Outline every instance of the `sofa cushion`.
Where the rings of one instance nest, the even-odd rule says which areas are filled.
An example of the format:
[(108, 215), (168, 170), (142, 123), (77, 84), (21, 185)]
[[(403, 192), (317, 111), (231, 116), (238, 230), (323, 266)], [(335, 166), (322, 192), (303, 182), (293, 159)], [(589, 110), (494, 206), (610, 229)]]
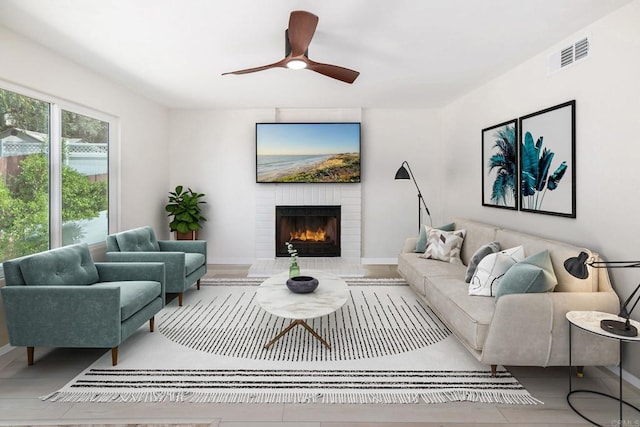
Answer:
[(19, 262), (19, 266), (26, 285), (90, 285), (98, 281), (99, 277), (87, 244), (77, 244), (55, 249), (25, 257)]
[(152, 281), (116, 281), (112, 282), (99, 282), (92, 286), (99, 287), (111, 287), (116, 286), (120, 287), (120, 295), (121, 321), (124, 321), (139, 311), (155, 299), (161, 297), (161, 292), (162, 288), (160, 282)]
[(428, 259), (421, 258), (418, 253), (401, 253), (398, 258), (398, 270), (401, 274), (415, 291), (422, 295), (426, 294), (425, 288), (428, 282), (427, 277), (436, 277), (447, 276), (460, 277), (464, 272), (464, 266)]
[(466, 232), (466, 230), (458, 230), (451, 232), (444, 231), (437, 229), (431, 229), (428, 234), (427, 247), (423, 256), (425, 258), (438, 260), (462, 265), (462, 262), (460, 258), (460, 252)]
[(481, 350), (484, 345), (495, 309), (494, 298), (478, 298), (467, 294), (467, 285), (462, 279), (462, 275), (456, 276), (429, 277), (425, 288), (427, 292), (426, 299), (429, 303), (447, 324), (467, 345), (476, 350)]
[(465, 277), (465, 282), (469, 283), (474, 275), (478, 265), (483, 258), (490, 254), (500, 251), (500, 246), (498, 242), (490, 242), (480, 247), (473, 255), (469, 261), (466, 272)]
[[(416, 244), (415, 253), (424, 253), (426, 249), (429, 230), (431, 230), (433, 227), (427, 226), (422, 224), (420, 228), (420, 232), (417, 239)], [(455, 231), (455, 223), (450, 223), (441, 226), (435, 227), (440, 230), (447, 231)]]
[(522, 245), (485, 256), (480, 262), (469, 284), (468, 291), (469, 295), (482, 296), (494, 296), (497, 288), (497, 280), (501, 277), (514, 265), (518, 262), (524, 259), (524, 251)]
[(205, 258), (203, 254), (199, 253), (185, 253), (185, 277), (189, 275), (205, 264)]
[(141, 227), (116, 234), (115, 237), (121, 252), (146, 252), (159, 251), (159, 246), (152, 228), (150, 227)]
[(551, 261), (548, 250), (544, 250), (527, 258), (511, 267), (503, 276), (497, 280), (496, 300), (502, 296), (507, 294), (518, 293), (538, 293), (552, 291), (557, 284), (557, 279)]

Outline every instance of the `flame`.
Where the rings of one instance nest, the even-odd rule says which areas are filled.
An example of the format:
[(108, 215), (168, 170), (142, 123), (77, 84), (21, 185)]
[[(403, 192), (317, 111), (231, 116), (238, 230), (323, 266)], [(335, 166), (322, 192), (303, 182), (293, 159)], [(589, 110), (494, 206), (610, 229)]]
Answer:
[(290, 232), (290, 240), (307, 241), (317, 242), (321, 242), (326, 240), (326, 235), (325, 230), (319, 228), (315, 231), (309, 230), (310, 229), (294, 231)]

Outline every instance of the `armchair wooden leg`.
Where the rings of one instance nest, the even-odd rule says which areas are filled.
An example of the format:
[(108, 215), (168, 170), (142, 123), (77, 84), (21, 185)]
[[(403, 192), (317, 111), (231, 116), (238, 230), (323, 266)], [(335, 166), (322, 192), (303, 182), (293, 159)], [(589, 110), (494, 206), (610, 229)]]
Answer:
[(30, 366), (34, 364), (34, 347), (27, 347), (27, 356), (28, 366)]
[(497, 365), (491, 365), (491, 375), (492, 377), (496, 377), (497, 373)]
[(583, 378), (584, 376), (584, 366), (577, 366), (577, 377), (579, 378)]
[(183, 293), (179, 293), (178, 296), (178, 303), (180, 307), (183, 306)]
[(114, 347), (111, 349), (112, 361), (112, 366), (116, 366), (118, 361), (118, 347)]
[(155, 320), (154, 316), (153, 318), (152, 316), (149, 321), (150, 331), (150, 332), (154, 332)]
[(200, 279), (198, 279), (197, 282), (197, 290), (200, 290)]

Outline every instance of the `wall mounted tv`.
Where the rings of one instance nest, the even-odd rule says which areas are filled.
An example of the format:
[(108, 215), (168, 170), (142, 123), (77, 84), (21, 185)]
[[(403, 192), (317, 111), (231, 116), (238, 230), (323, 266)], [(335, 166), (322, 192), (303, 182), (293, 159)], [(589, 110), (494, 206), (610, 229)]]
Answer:
[(360, 162), (361, 134), (360, 123), (256, 123), (256, 182), (261, 183), (355, 183), (360, 182), (361, 170)]

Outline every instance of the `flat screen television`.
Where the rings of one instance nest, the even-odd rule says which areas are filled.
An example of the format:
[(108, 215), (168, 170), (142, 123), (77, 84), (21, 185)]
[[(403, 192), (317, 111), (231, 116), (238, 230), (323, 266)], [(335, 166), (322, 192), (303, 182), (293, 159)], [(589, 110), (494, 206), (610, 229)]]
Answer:
[(261, 183), (358, 183), (361, 179), (360, 153), (361, 147), (361, 123), (256, 123), (256, 182)]

